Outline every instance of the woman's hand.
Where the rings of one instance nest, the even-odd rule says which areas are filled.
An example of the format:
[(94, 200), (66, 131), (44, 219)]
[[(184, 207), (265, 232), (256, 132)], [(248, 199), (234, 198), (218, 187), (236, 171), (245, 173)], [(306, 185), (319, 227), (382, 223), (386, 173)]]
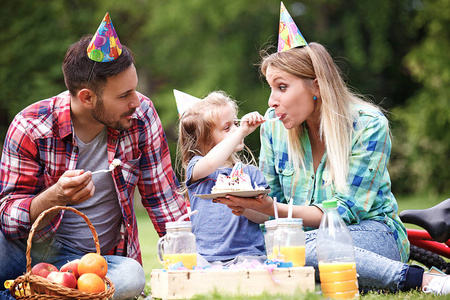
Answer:
[[(273, 201), (271, 197), (267, 195), (260, 195), (255, 198), (247, 198), (237, 197), (230, 195), (225, 196), (227, 197), (214, 199), (216, 202), (224, 204), (230, 207), (242, 207), (246, 209), (244, 215), (246, 217), (247, 211), (251, 210), (270, 216), (274, 216), (274, 212)], [(320, 224), (323, 214), (321, 209), (314, 205), (305, 206), (293, 205), (292, 217), (297, 218), (302, 218), (304, 226), (318, 228)], [(277, 209), (279, 218), (284, 218), (288, 217), (289, 205), (284, 203), (277, 203)]]
[[(217, 203), (221, 203), (227, 205), (231, 210), (234, 215), (239, 216), (243, 215), (245, 217), (251, 221), (258, 224), (262, 224), (263, 223), (269, 219), (269, 217), (267, 214), (248, 208), (244, 208), (243, 206), (239, 206), (231, 204), (227, 204), (224, 202), (233, 202), (231, 199), (227, 198), (228, 196), (225, 198), (220, 198), (224, 200), (218, 200), (219, 198), (214, 200), (213, 201)], [(249, 199), (256, 199), (254, 198), (249, 198), (233, 197), (239, 199), (238, 201), (242, 200), (240, 199), (245, 199), (242, 201), (246, 201)], [(260, 195), (262, 199), (266, 195)]]
[(245, 208), (240, 206), (228, 206), (231, 210), (232, 213), (237, 216), (240, 216), (244, 214)]
[(235, 207), (241, 207), (245, 209), (251, 209), (258, 212), (264, 213), (264, 214), (274, 216), (273, 206), (273, 202), (271, 197), (267, 195), (262, 194), (257, 197), (253, 198), (246, 198), (229, 195), (225, 196), (227, 197), (218, 198), (214, 201), (226, 205), (232, 209)]

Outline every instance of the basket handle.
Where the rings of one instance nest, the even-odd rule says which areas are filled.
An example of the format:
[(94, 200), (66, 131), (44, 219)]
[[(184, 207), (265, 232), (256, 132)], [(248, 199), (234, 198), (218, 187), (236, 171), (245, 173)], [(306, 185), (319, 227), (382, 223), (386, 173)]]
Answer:
[(37, 227), (38, 227), (39, 223), (47, 213), (56, 210), (68, 210), (73, 212), (77, 214), (82, 217), (88, 225), (93, 235), (96, 251), (97, 254), (100, 254), (100, 246), (97, 233), (94, 227), (88, 218), (85, 214), (72, 207), (64, 206), (54, 206), (42, 212), (35, 221), (32, 226), (27, 240), (27, 248), (26, 252), (27, 266), (27, 273), (31, 271), (31, 248), (33, 236)]

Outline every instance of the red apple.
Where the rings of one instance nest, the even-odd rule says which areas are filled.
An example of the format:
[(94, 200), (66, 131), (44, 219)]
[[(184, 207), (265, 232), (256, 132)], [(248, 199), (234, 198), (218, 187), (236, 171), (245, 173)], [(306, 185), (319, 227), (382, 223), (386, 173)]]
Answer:
[(63, 286), (70, 288), (76, 288), (77, 282), (77, 280), (74, 274), (70, 272), (61, 272), (55, 271), (57, 272), (51, 272), (47, 277), (47, 279), (56, 283)]
[(72, 272), (75, 276), (77, 278), (79, 277), (78, 270), (78, 265), (80, 261), (80, 259), (76, 259), (68, 262), (60, 268), (60, 272)]
[(37, 264), (31, 270), (33, 275), (37, 275), (41, 276), (45, 278), (52, 272), (55, 271), (57, 272), (58, 270), (55, 266), (49, 263), (42, 262)]

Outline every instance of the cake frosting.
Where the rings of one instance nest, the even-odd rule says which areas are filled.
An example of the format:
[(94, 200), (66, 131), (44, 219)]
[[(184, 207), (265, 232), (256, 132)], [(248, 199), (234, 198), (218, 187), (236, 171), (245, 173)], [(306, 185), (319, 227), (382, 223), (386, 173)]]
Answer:
[(115, 168), (121, 164), (121, 160), (119, 159), (114, 159), (109, 166), (109, 169), (110, 171), (115, 169)]
[(260, 190), (264, 190), (264, 187), (260, 187), (256, 185), (253, 187), (251, 180), (249, 175), (244, 173), (242, 163), (236, 163), (231, 172), (229, 176), (223, 174), (219, 174), (216, 180), (216, 182), (211, 191), (213, 193), (217, 193), (233, 191), (239, 191)]

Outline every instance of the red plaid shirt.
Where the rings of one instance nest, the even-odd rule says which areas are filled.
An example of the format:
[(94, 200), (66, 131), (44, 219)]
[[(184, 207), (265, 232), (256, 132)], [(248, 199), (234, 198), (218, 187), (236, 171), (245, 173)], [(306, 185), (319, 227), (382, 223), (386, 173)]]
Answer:
[[(57, 182), (58, 178), (67, 170), (76, 168), (78, 149), (74, 138), (70, 110), (70, 95), (67, 91), (55, 97), (40, 101), (27, 107), (15, 117), (10, 126), (5, 141), (1, 163), (0, 205), (1, 230), (8, 239), (26, 238), (31, 227), (29, 210), (31, 202), (36, 195)], [(160, 237), (165, 234), (165, 222), (176, 220), (187, 211), (184, 199), (177, 193), (178, 182), (172, 168), (169, 150), (165, 134), (152, 102), (142, 94), (138, 94), (142, 105), (135, 111), (133, 125), (128, 131), (122, 132), (108, 128), (107, 147), (109, 163), (115, 158), (121, 159), (121, 165), (114, 170), (114, 181), (123, 216), (122, 225), (122, 239), (115, 251), (115, 255), (125, 255), (141, 262), (141, 254), (138, 236), (138, 231), (133, 200), (136, 185), (142, 197), (142, 201)], [(44, 228), (35, 234), (36, 241), (42, 241), (52, 236), (57, 230), (64, 212), (64, 210)]]

